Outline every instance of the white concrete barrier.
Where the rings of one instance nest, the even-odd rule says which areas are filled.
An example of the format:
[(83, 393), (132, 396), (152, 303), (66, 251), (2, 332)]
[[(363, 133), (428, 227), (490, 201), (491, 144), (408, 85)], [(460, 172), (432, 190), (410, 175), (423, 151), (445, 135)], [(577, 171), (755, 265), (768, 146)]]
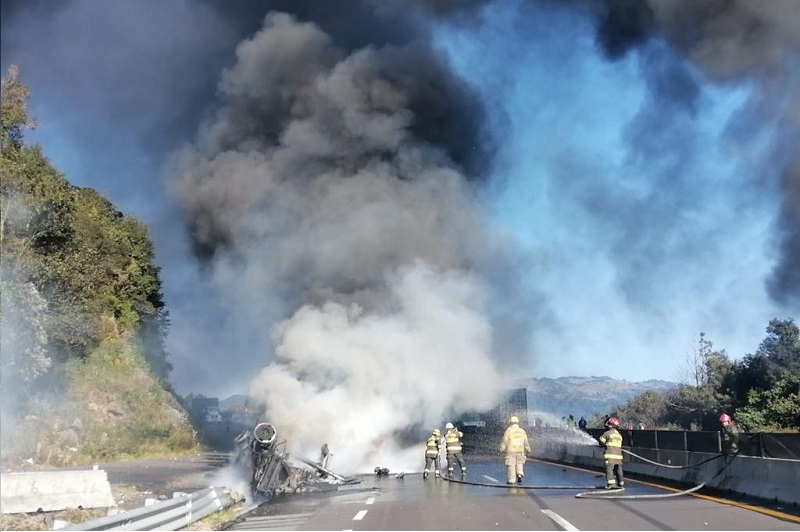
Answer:
[[(711, 479), (707, 485), (714, 488), (789, 504), (800, 505), (800, 460), (788, 460), (742, 456), (736, 456), (723, 471), (719, 472), (731, 458), (719, 458), (689, 469), (671, 469), (653, 465), (626, 455), (623, 470), (649, 477), (678, 481), (691, 487)], [(602, 450), (599, 446), (552, 443), (544, 442), (535, 447), (534, 455), (543, 459), (582, 465), (604, 474)], [(677, 466), (700, 462), (715, 456), (714, 454), (679, 451), (653, 450), (634, 448), (630, 451), (655, 462)]]
[(0, 474), (0, 511), (4, 514), (43, 511), (54, 511), (70, 508), (98, 508), (115, 506), (115, 503), (106, 472), (102, 470), (76, 470), (72, 471), (51, 471), (8, 473)]

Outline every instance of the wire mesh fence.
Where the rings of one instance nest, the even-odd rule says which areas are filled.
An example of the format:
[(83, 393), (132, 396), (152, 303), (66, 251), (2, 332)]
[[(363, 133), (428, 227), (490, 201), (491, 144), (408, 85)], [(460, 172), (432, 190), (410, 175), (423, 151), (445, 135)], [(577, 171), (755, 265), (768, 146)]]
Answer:
[[(713, 453), (718, 453), (722, 451), (720, 432), (709, 431), (631, 430), (624, 429), (619, 431), (623, 437), (623, 445), (627, 447), (662, 450)], [(800, 460), (800, 433), (741, 433), (738, 444), (740, 455), (769, 458)], [(601, 429), (588, 429), (586, 432), (596, 439), (605, 431)]]

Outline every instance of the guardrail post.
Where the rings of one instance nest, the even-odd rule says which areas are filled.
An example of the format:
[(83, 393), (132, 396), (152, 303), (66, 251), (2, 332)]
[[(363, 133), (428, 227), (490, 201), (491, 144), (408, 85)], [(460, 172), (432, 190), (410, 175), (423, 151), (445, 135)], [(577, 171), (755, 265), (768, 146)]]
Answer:
[(763, 433), (759, 431), (758, 436), (759, 453), (762, 458), (766, 457), (765, 456), (765, 448), (764, 444)]
[(654, 447), (657, 451), (659, 449), (658, 442), (658, 436), (659, 432), (658, 430), (654, 430)]
[(688, 443), (687, 432), (685, 429), (683, 432), (683, 450), (684, 452), (688, 452)]
[(720, 431), (716, 432), (716, 436), (718, 447), (718, 452), (721, 453), (722, 453), (722, 445)]

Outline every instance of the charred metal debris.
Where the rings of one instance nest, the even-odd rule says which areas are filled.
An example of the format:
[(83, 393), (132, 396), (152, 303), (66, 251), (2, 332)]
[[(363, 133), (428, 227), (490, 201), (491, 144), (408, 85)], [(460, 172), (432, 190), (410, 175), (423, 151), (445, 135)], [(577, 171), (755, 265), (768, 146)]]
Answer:
[(305, 464), (310, 468), (297, 467), (289, 463), (290, 454), (286, 452), (286, 441), (277, 437), (277, 431), (273, 425), (266, 423), (260, 423), (251, 431), (244, 431), (234, 439), (238, 449), (234, 463), (245, 471), (248, 476), (252, 494), (263, 496), (268, 500), (282, 493), (318, 492), (336, 490), (338, 485), (360, 483), (360, 479), (338, 475), (326, 467), (330, 453), (327, 448), (327, 444), (323, 445), (319, 462), (297, 455), (291, 457)]

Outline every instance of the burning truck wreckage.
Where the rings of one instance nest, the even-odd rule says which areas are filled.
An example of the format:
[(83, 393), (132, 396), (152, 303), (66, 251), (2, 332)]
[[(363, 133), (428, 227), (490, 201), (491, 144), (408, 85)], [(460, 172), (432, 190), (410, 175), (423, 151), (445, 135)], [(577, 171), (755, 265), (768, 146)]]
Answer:
[[(327, 444), (323, 444), (319, 461), (315, 461), (299, 455), (291, 455), (286, 452), (286, 440), (279, 439), (275, 427), (271, 424), (262, 422), (257, 424), (252, 431), (247, 430), (242, 432), (233, 440), (238, 449), (233, 463), (245, 474), (249, 484), (252, 496), (269, 500), (283, 493), (305, 493), (337, 490), (339, 485), (358, 484), (362, 481), (354, 477), (347, 477), (337, 474), (326, 467), (331, 454), (328, 449)], [(376, 467), (374, 471), (376, 475), (383, 476), (390, 474), (387, 468)], [(290, 460), (297, 460), (309, 467), (299, 467), (292, 464)], [(403, 478), (403, 473), (398, 473), (395, 478)]]

